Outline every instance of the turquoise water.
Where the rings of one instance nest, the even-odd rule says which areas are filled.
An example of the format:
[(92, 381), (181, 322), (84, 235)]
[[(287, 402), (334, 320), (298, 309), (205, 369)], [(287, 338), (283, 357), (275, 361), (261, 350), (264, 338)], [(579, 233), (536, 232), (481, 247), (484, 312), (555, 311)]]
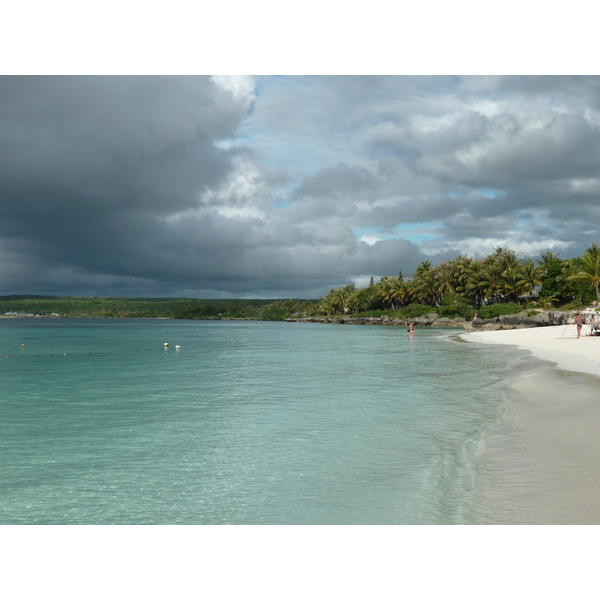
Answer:
[(485, 478), (478, 470), (478, 456), (485, 451), (488, 432), (498, 435), (502, 413), (510, 393), (506, 379), (518, 368), (522, 355), (512, 349), (463, 343), (454, 338), (459, 331), (421, 329), (410, 339), (404, 328), (270, 322), (77, 319), (0, 319), (0, 448), (0, 524), (427, 524), (492, 522), (509, 498), (496, 498), (491, 505), (485, 490)]

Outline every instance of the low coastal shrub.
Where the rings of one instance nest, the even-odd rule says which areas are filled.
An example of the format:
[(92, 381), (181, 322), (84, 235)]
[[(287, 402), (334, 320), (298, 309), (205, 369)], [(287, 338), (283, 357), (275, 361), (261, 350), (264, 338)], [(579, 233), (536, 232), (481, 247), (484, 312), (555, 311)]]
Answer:
[(584, 305), (577, 301), (574, 301), (569, 303), (562, 306), (561, 306), (560, 310), (567, 311), (584, 308)]
[(522, 307), (515, 303), (498, 303), (494, 304), (481, 306), (478, 312), (480, 318), (484, 319), (488, 319), (503, 315), (508, 315), (520, 313), (522, 309)]
[(290, 316), (290, 311), (288, 310), (277, 307), (269, 307), (259, 312), (258, 318), (263, 321), (282, 321)]
[(397, 311), (387, 310), (373, 310), (369, 311), (363, 311), (356, 314), (355, 316), (364, 317), (376, 317), (389, 316), (390, 318), (394, 318), (401, 315)]
[(457, 294), (449, 293), (444, 296), (440, 307), (434, 310), (442, 317), (452, 318), (457, 317), (467, 318), (472, 310), (471, 308), (465, 300)]
[(533, 315), (541, 314), (541, 311), (537, 310), (531, 310), (527, 312), (527, 316), (530, 317), (535, 316)]
[(406, 318), (412, 318), (421, 316), (428, 313), (437, 312), (437, 309), (435, 309), (430, 306), (425, 305), (416, 303), (408, 305), (402, 312)]
[(467, 319), (472, 311), (472, 309), (466, 304), (461, 305), (451, 306), (442, 306), (432, 312), (435, 312), (441, 317), (451, 318), (460, 317)]

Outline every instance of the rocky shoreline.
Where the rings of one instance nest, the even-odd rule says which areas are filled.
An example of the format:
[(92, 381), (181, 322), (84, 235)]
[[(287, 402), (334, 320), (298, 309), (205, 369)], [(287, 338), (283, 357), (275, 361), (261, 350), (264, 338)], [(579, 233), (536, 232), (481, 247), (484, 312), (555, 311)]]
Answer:
[(471, 322), (459, 317), (453, 319), (445, 317), (441, 317), (436, 313), (431, 313), (412, 319), (405, 319), (391, 318), (386, 315), (379, 317), (342, 316), (320, 317), (290, 317), (285, 319), (286, 322), (320, 323), (327, 324), (381, 325), (386, 326), (408, 326), (409, 322), (413, 322), (416, 327), (423, 326), (432, 327), (458, 328), (471, 331), (489, 331), (563, 325), (573, 322), (575, 312), (551, 311), (544, 311), (540, 310), (531, 315), (524, 312), (511, 315), (502, 315), (489, 319), (474, 318)]

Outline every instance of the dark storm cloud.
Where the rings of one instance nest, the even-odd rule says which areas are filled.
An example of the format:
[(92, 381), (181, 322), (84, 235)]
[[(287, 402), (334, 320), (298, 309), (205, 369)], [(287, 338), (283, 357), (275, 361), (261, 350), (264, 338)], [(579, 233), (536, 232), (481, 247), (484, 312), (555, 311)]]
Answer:
[[(3, 250), (16, 249), (15, 240), (22, 240), (20, 251), (24, 260), (70, 267), (83, 273), (146, 276), (164, 274), (167, 253), (162, 248), (173, 246), (169, 231), (159, 224), (158, 216), (197, 206), (202, 193), (223, 183), (234, 168), (227, 152), (215, 146), (215, 141), (232, 137), (247, 108), (209, 78), (140, 77), (4, 77), (0, 81), (0, 233), (4, 239)], [(173, 264), (180, 270), (189, 271), (189, 265), (182, 264), (183, 254)]]
[(243, 113), (207, 79), (180, 80), (172, 78), (40, 78), (0, 78), (0, 180), (2, 184), (2, 209), (19, 218), (15, 212), (44, 211), (59, 213), (64, 219), (73, 210), (85, 214), (135, 207), (164, 211), (193, 205), (202, 186), (215, 184), (227, 174), (228, 164), (213, 146), (214, 140), (231, 135)]
[(399, 272), (409, 275), (420, 261), (448, 259), (459, 253), (485, 254), (501, 243), (531, 258), (548, 248), (573, 257), (591, 241), (600, 241), (600, 79), (595, 77), (304, 77), (249, 78), (201, 77), (1, 77), (0, 82), (0, 293), (67, 293), (108, 295), (317, 296), (333, 286)]

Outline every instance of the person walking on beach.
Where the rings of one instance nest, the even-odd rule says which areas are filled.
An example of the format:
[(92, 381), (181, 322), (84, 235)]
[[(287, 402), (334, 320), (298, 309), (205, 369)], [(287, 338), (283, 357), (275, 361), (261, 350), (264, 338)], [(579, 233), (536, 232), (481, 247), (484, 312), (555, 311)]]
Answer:
[(580, 313), (576, 313), (575, 320), (576, 321), (574, 321), (577, 326), (577, 339), (579, 339), (580, 338), (582, 326), (584, 322), (582, 317), (581, 317)]
[(595, 314), (592, 314), (589, 321), (590, 329), (590, 333), (587, 335), (592, 336), (593, 336), (595, 332), (596, 325)]

